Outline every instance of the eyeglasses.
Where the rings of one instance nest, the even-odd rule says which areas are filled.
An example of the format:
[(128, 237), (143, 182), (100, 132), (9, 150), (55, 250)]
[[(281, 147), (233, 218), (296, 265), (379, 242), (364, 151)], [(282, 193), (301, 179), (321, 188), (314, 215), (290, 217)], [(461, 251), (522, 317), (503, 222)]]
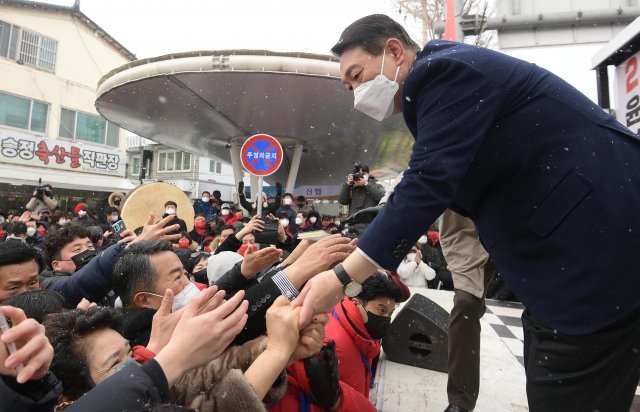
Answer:
[(201, 256), (210, 257), (211, 255), (210, 253), (202, 251), (198, 251), (198, 252), (191, 253), (190, 258), (195, 259), (200, 257)]

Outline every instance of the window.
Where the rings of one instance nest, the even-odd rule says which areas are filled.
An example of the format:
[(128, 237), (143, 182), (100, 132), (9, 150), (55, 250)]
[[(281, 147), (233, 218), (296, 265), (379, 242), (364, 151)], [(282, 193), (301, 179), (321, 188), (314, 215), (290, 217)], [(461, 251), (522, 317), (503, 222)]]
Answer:
[(46, 129), (49, 105), (45, 103), (1, 92), (0, 93), (0, 124), (41, 133), (45, 133)]
[(106, 120), (99, 116), (62, 108), (60, 119), (59, 137), (72, 139), (107, 145), (107, 146), (118, 147), (120, 130), (118, 126)]
[(131, 160), (131, 175), (136, 177), (140, 175), (141, 163), (141, 157), (139, 156), (133, 156)]
[(2, 21), (0, 21), (0, 56), (21, 62), (25, 64), (43, 69), (51, 72), (55, 71), (56, 56), (57, 48), (57, 41), (53, 39), (21, 27)]
[(172, 152), (160, 152), (158, 158), (158, 166), (157, 168), (158, 172), (183, 172), (190, 171), (191, 156), (190, 153), (178, 151), (174, 151)]
[(221, 162), (216, 161), (214, 160), (210, 160), (209, 167), (209, 172), (219, 174), (221, 174), (221, 170), (222, 166)]

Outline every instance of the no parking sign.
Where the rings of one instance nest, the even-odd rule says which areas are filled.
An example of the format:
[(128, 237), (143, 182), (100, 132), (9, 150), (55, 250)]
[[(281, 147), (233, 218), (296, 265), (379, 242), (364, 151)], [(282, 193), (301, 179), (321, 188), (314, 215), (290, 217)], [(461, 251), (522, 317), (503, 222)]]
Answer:
[(283, 158), (283, 150), (278, 140), (271, 136), (266, 134), (257, 134), (250, 137), (243, 145), (241, 149), (241, 161), (244, 168), (250, 173), (257, 176), (268, 176), (276, 172), (282, 164)]
[[(278, 140), (271, 136), (266, 134), (257, 134), (252, 136), (242, 145), (240, 153), (241, 162), (243, 166), (250, 174), (258, 176), (258, 194), (263, 191), (263, 177), (268, 176), (276, 172), (282, 164), (283, 158), (283, 150)], [(260, 217), (262, 213), (262, 203), (258, 198), (257, 205), (257, 213)]]

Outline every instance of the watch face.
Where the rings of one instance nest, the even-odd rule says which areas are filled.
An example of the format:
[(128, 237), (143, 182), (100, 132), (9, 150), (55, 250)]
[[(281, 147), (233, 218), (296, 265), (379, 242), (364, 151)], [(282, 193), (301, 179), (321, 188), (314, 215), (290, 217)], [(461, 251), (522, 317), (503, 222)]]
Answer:
[(360, 283), (354, 282), (350, 282), (345, 288), (345, 294), (349, 297), (355, 297), (359, 295), (362, 291), (362, 286)]

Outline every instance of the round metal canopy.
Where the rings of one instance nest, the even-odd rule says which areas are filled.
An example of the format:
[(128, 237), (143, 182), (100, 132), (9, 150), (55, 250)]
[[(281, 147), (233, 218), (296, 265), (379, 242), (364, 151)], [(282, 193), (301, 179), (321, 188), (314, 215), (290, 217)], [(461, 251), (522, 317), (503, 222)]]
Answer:
[(353, 95), (341, 82), (336, 57), (312, 54), (242, 50), (183, 53), (136, 61), (115, 69), (100, 80), (96, 108), (105, 118), (134, 133), (170, 147), (230, 162), (229, 144), (236, 139), (241, 145), (248, 136), (265, 132), (277, 138), (285, 149), (285, 160), (279, 171), (266, 179), (271, 182), (286, 181), (294, 145), (299, 142), (305, 147), (296, 183), (300, 185), (334, 185), (342, 183), (346, 174), (353, 170), (353, 161), (360, 161), (373, 167), (403, 169), (406, 165), (413, 141), (400, 116), (394, 116), (380, 124), (353, 109)]

